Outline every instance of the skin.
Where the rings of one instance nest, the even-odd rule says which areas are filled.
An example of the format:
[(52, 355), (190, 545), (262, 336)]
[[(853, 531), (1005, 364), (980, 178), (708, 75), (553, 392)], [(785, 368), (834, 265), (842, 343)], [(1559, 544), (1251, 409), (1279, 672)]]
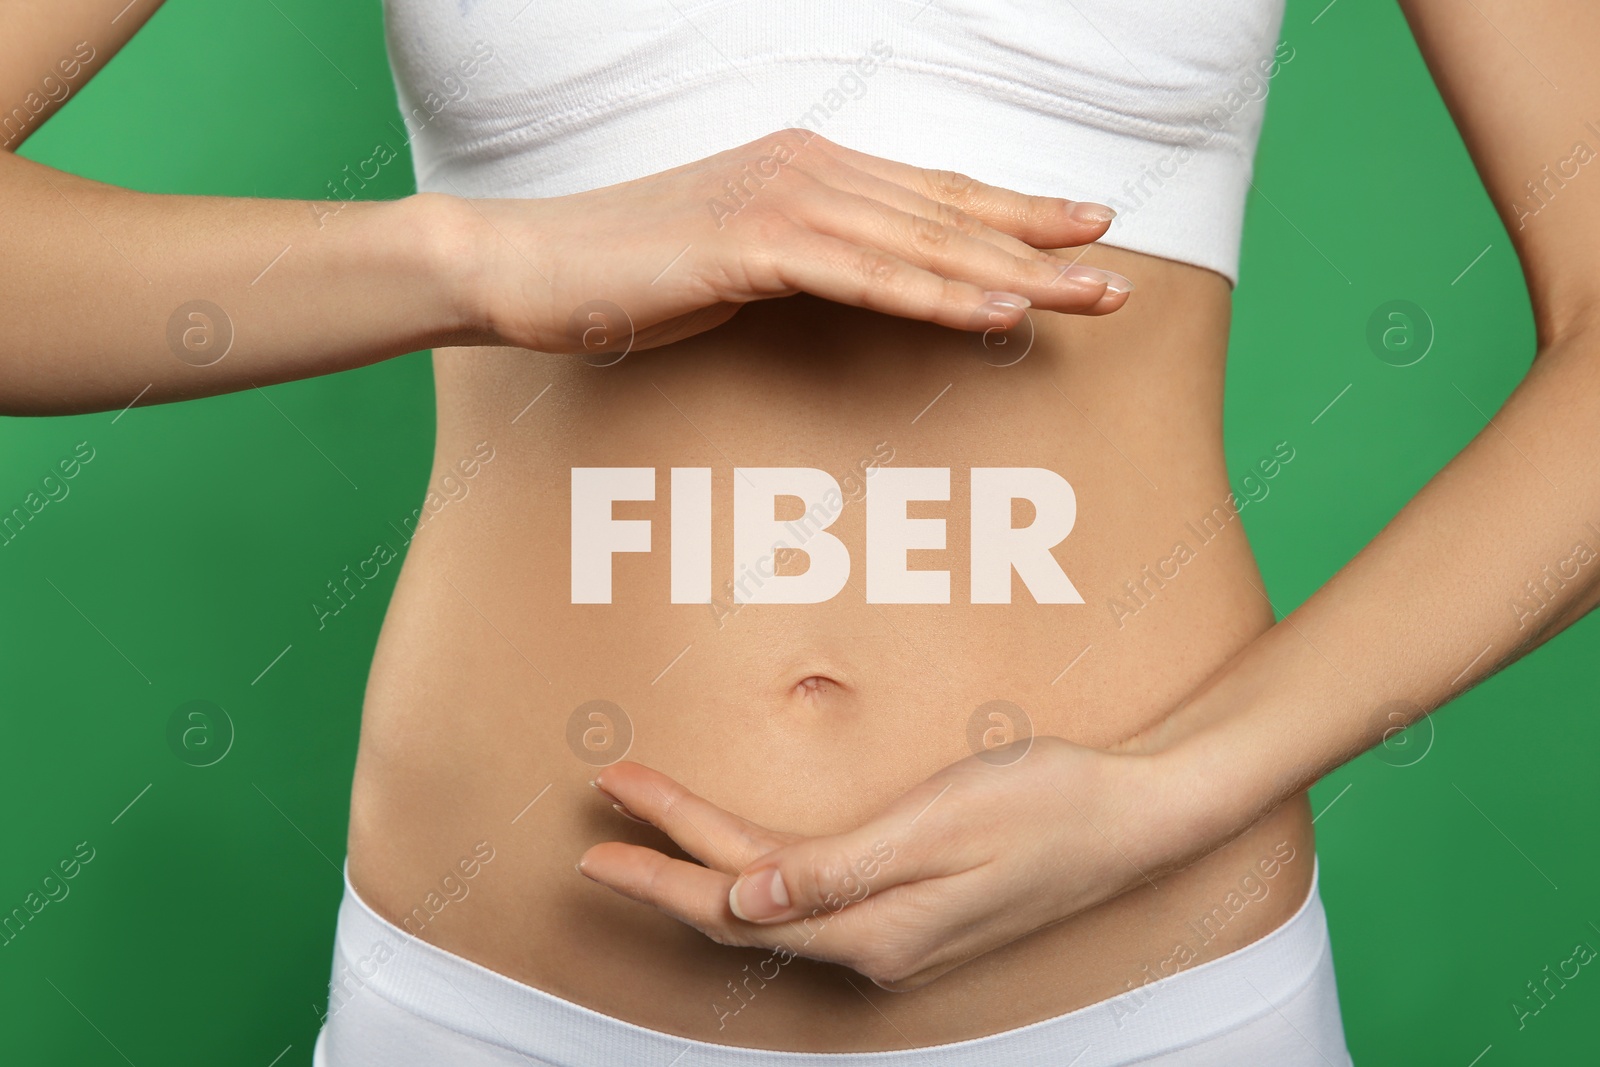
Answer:
[[(1055, 1016), (1123, 991), (1155, 971), (1228, 953), (1282, 924), (1306, 899), (1313, 855), (1307, 802), (1297, 795), (1253, 833), (1182, 871), (987, 953), (916, 991), (893, 994), (872, 985), (891, 976), (850, 952), (874, 944), (851, 929), (898, 891), (891, 888), (827, 922), (806, 950), (847, 964), (775, 960), (770, 950), (730, 947), (573, 871), (608, 855), (682, 858), (668, 835), (627, 820), (587, 782), (654, 772), (783, 836), (848, 837), (888, 808), (915, 803), (904, 819), (959, 859), (991, 840), (1026, 848), (1025, 880), (973, 884), (962, 899), (981, 916), (1016, 896), (1077, 878), (1077, 859), (1040, 828), (1074, 815), (1061, 795), (1037, 791), (1051, 745), (1103, 750), (1143, 730), (1273, 622), (1240, 522), (1227, 520), (1204, 546), (1186, 529), (1228, 498), (1220, 422), (1229, 304), (1226, 280), (1202, 269), (1099, 246), (1083, 259), (1138, 279), (1135, 296), (1113, 315), (1079, 317), (1030, 310), (1033, 346), (1019, 361), (965, 334), (799, 296), (749, 305), (725, 327), (613, 362), (483, 348), (435, 352), (439, 420), (431, 491), (444, 501), (410, 544), (369, 676), (351, 807), (349, 870), (353, 887), (380, 915), (441, 947), (560, 997), (657, 1030), (724, 1044), (819, 1051), (875, 1050), (960, 1040)], [(822, 604), (671, 604), (671, 466), (711, 468), (713, 581), (731, 575), (733, 466), (814, 466), (860, 488), (859, 464), (890, 452), (883, 468), (950, 468), (951, 501), (914, 504), (911, 513), (945, 519), (948, 549), (912, 552), (912, 566), (950, 571), (950, 604), (868, 604), (865, 599), (865, 506), (856, 491), (829, 528), (852, 555), (851, 582)], [(974, 466), (1039, 466), (1064, 472), (1078, 497), (1079, 523), (1053, 553), (1088, 603), (1040, 604), (1017, 582), (1010, 605), (969, 603), (968, 471)], [(643, 465), (656, 469), (655, 500), (615, 504), (616, 518), (650, 520), (653, 551), (614, 558), (612, 604), (571, 603), (571, 468)], [(973, 712), (994, 699), (1025, 709), (1039, 749), (928, 806), (917, 784), (970, 755)], [(731, 928), (727, 886), (765, 843), (732, 839), (690, 807), (650, 803), (650, 789), (627, 803), (707, 862), (680, 868), (723, 880), (709, 907)], [(1104, 601), (1184, 538), (1197, 554), (1136, 616), (1118, 621)], [(1131, 804), (1157, 801), (1105, 776), (1069, 793), (1096, 822)], [(892, 827), (883, 879), (915, 859), (916, 839)], [(481, 841), (495, 853), (474, 878), (442, 881)], [(481, 446), (495, 457), (468, 479), (457, 465)], [(580, 711), (594, 699), (617, 704), (608, 723)], [(968, 806), (983, 811), (983, 826), (963, 829)]]
[[(1172, 532), (1228, 492), (1220, 454), (1220, 388), (1229, 294), (1215, 274), (1105, 248), (1081, 260), (1115, 273), (1072, 283), (1062, 269), (1107, 223), (1072, 221), (1065, 201), (1018, 197), (781, 133), (705, 162), (574, 198), (469, 204), (434, 196), (344, 208), (324, 232), (304, 204), (138, 195), (0, 155), (0, 187), (18, 223), (0, 235), (5, 285), (35, 293), (31, 307), (9, 311), (1, 347), (8, 413), (66, 413), (197, 396), (346, 369), (421, 347), (440, 346), (437, 481), (493, 427), (500, 466), (413, 542), (373, 669), (352, 806), (351, 878), (367, 900), (399, 923), (483, 833), (503, 843), (466, 905), (443, 911), (422, 936), (516, 978), (645, 1025), (725, 1043), (841, 1051), (950, 1041), (1045, 1018), (1119, 992), (1169, 952), (1181, 926), (1289, 846), (1271, 885), (1198, 954), (1213, 958), (1278, 926), (1304, 899), (1311, 842), (1303, 788), (1377, 740), (1371, 709), (1398, 696), (1430, 709), (1507, 659), (1499, 653), (1454, 679), (1485, 643), (1514, 657), (1577, 617), (1600, 595), (1586, 574), (1528, 634), (1483, 587), (1516, 591), (1600, 509), (1600, 480), (1578, 448), (1600, 407), (1590, 315), (1600, 206), (1577, 184), (1514, 236), (1540, 328), (1535, 369), (1487, 430), (1370, 546), (1291, 618), (1275, 626), (1238, 525), (1110, 645), (1112, 622), (1021, 601), (1000, 615), (966, 608), (880, 613), (856, 598), (809, 612), (743, 609), (707, 664), (684, 659), (654, 687), (648, 676), (680, 648), (686, 617), (659, 598), (606, 614), (575, 612), (536, 564), (565, 557), (560, 480), (575, 463), (732, 466), (656, 397), (690, 408), (738, 460), (846, 469), (873, 446), (866, 428), (965, 373), (967, 414), (896, 431), (897, 464), (964, 467), (996, 462), (1071, 468), (1086, 521), (1057, 556), (1085, 587), (1108, 588), (1169, 551)], [(1600, 17), (1578, 8), (1483, 2), (1567, 89), (1554, 107), (1533, 75), (1506, 68), (1496, 32), (1435, 3), (1405, 8), (1496, 203), (1505, 204), (1580, 123), (1597, 78), (1580, 53)], [(96, 4), (9, 3), (0, 100), (15, 100), (80, 39), (108, 58), (133, 29)], [(795, 959), (731, 1028), (706, 1005), (743, 968), (791, 927), (758, 899), (781, 869), (791, 910), (831, 916)], [(563, 749), (568, 713), (609, 686), (636, 712), (636, 760), (593, 771)], [(965, 758), (967, 711), (999, 696), (1030, 710), (1035, 747), (1009, 767)], [(200, 295), (227, 309), (241, 347), (207, 368), (175, 359), (165, 332), (174, 308)], [(567, 323), (572, 309), (600, 295), (628, 311), (634, 347), (603, 379), (562, 355), (584, 348)], [(702, 210), (709, 189), (788, 140), (797, 161), (726, 228), (710, 229)], [(1025, 296), (1038, 340), (1017, 374), (985, 378), (966, 335), (935, 330), (1019, 321), (1020, 305), (993, 292)], [(832, 392), (854, 421), (807, 403), (819, 359), (850, 387)], [(505, 428), (543, 384), (562, 384), (520, 439)], [(1460, 561), (1473, 583), (1422, 583), (1441, 554)], [(1074, 666), (1063, 691), (1049, 678), (1085, 643), (1115, 652)], [(660, 831), (620, 821), (589, 779)], [(662, 588), (653, 558), (620, 588)], [(1007, 452), (983, 422), (1015, 410)], [(288, 244), (266, 291), (248, 284)], [(838, 525), (860, 552), (858, 508)], [(624, 243), (653, 252), (621, 262), (607, 250)], [(869, 993), (851, 972), (904, 995)], [(860, 845), (881, 862), (866, 875)]]
[[(795, 916), (839, 912), (807, 953), (847, 963), (889, 989), (914, 989), (1020, 936), (1094, 908), (1247, 832), (1322, 776), (1541, 644), (1589, 611), (1600, 597), (1600, 569), (1582, 569), (1532, 618), (1505, 608), (1546, 565), (1569, 557), (1600, 509), (1600, 476), (1586, 442), (1600, 414), (1600, 340), (1594, 320), (1600, 192), (1571, 184), (1534, 219), (1517, 210), (1525, 182), (1581, 131), (1600, 81), (1581, 44), (1600, 34), (1600, 11), (1578, 4), (1483, 3), (1470, 19), (1440, 0), (1412, 0), (1401, 4), (1494, 202), (1500, 207), (1528, 280), (1539, 343), (1531, 370), (1488, 427), (1420, 492), (1380, 535), (1301, 607), (1254, 639), (1156, 722), (1103, 752), (1053, 739), (1007, 775), (974, 758), (949, 766), (843, 833), (821, 836), (786, 833), (695, 797), (673, 780), (636, 765), (618, 765), (597, 776), (598, 788), (665, 830), (705, 867), (625, 844), (602, 844), (585, 854), (583, 873), (635, 899), (650, 903), (723, 943), (768, 946), (793, 937)], [(859, 904), (858, 874), (841, 860), (884, 838), (895, 841), (895, 859)], [(1539, 68), (1510, 60), (1496, 26), (1511, 26)], [(913, 825), (912, 816), (947, 788), (940, 817)], [(1064, 877), (1042, 878), (1043, 857), (1072, 857)], [(1380, 714), (1393, 701), (1406, 711)]]
[[(962, 329), (1015, 324), (1027, 306), (1102, 315), (1126, 302), (1132, 283), (1040, 250), (1092, 241), (1103, 233), (1112, 213), (1102, 205), (1031, 197), (850, 152), (803, 131), (782, 131), (756, 144), (609, 189), (547, 200), (477, 201), (427, 194), (387, 203), (310, 204), (290, 201), (143, 194), (69, 175), (12, 154), (58, 106), (40, 87), (65, 76), (64, 57), (93, 53), (69, 83), (81, 88), (138, 27), (132, 11), (113, 24), (114, 4), (11, 0), (2, 11), (17, 31), (0, 44), (0, 101), (8, 101), (0, 189), (12, 218), (0, 239), (0, 284), (34, 294), (30, 306), (10, 308), (0, 349), (4, 414), (62, 414), (202, 396), (329, 373), (425, 348), (472, 343), (568, 352), (583, 348), (569, 321), (575, 308), (600, 296), (628, 309), (638, 350), (672, 342), (724, 323), (746, 302), (802, 293)], [(719, 228), (711, 226), (704, 205), (747, 165), (776, 157), (785, 180)], [(204, 350), (177, 359), (169, 333), (175, 323), (193, 348), (230, 330), (236, 346), (204, 367)], [(195, 320), (181, 312), (199, 297), (222, 309)]]

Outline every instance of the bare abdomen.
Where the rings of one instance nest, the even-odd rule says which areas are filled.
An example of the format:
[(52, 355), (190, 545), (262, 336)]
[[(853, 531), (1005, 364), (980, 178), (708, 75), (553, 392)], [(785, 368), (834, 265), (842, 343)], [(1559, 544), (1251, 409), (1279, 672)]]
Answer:
[[(1219, 426), (1227, 287), (1213, 274), (1131, 254), (1099, 249), (1094, 260), (1138, 279), (1140, 296), (1121, 313), (1096, 321), (1036, 313), (1032, 349), (987, 350), (974, 337), (796, 297), (752, 306), (711, 334), (597, 369), (575, 358), (496, 350), (440, 352), (437, 481), (484, 448), (466, 494), (439, 511), (413, 545), (388, 614), (368, 690), (352, 810), (351, 880), (379, 911), (431, 941), (526, 983), (638, 1024), (719, 1043), (824, 1051), (872, 1050), (961, 1040), (1062, 1013), (1139, 984), (1187, 938), (1196, 960), (1222, 954), (1278, 926), (1303, 900), (1312, 868), (1309, 820), (1302, 797), (1207, 861), (978, 960), (913, 994), (887, 994), (844, 969), (796, 960), (754, 994), (733, 991), (761, 953), (730, 949), (582, 879), (571, 865), (591, 843), (615, 838), (670, 847), (656, 832), (621, 819), (586, 785), (596, 766), (627, 754), (744, 816), (790, 831), (825, 834), (852, 826), (998, 728), (1105, 746), (1139, 731), (1272, 622), (1238, 518), (1231, 515)], [(735, 560), (734, 506), (741, 468), (813, 469), (832, 474), (842, 498), (825, 530), (848, 552), (848, 575), (835, 595), (816, 603), (759, 603), (761, 584), (804, 571), (806, 558), (789, 552), (753, 579)], [(1069, 535), (1049, 553), (1084, 602), (1040, 604), (1021, 577), (1011, 579), (1010, 603), (973, 602), (973, 469), (1052, 470), (1070, 485), (1077, 513)], [(869, 471), (948, 470), (949, 499), (912, 502), (906, 516), (944, 520), (945, 548), (911, 550), (907, 569), (948, 572), (949, 603), (907, 603), (867, 593)], [(650, 522), (650, 550), (610, 555), (610, 603), (573, 603), (573, 468), (650, 469), (653, 500), (616, 502), (609, 517)], [(1269, 893), (1207, 938), (1192, 924), (1261, 860), (1288, 853)], [(708, 541), (712, 603), (674, 603), (673, 539)], [(673, 514), (673, 468), (709, 471), (709, 531), (695, 508)], [(775, 516), (809, 530), (799, 501), (778, 497)], [(1016, 502), (1010, 521), (1025, 527), (1037, 510)], [(811, 1024), (820, 1009), (837, 1022), (825, 1031)], [(468, 881), (459, 860), (481, 857)]]

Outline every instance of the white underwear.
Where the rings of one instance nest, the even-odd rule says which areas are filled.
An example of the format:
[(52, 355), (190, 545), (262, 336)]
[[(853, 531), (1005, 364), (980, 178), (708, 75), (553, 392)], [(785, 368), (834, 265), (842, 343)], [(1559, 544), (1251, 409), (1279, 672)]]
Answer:
[(826, 1054), (755, 1050), (685, 1039), (616, 1019), (528, 986), (416, 938), (376, 914), (355, 893), (348, 878), (338, 917), (329, 1016), (317, 1040), (313, 1067), (812, 1067), (1114, 1067), (1137, 1064), (1195, 1067), (1349, 1067), (1326, 921), (1314, 866), (1309, 897), (1284, 925), (1241, 949), (1123, 994), (1045, 1021), (962, 1042), (890, 1052)]

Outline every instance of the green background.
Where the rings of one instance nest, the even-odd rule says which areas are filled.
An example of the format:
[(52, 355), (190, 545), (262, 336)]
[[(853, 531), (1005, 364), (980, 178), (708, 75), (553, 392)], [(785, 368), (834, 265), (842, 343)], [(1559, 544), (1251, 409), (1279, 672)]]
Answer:
[[(97, 451), (70, 487), (0, 553), (0, 812), (0, 912), (15, 907), (82, 840), (96, 857), (0, 956), (0, 1061), (36, 1064), (307, 1064), (326, 991), (362, 689), (395, 567), (319, 632), (307, 603), (421, 501), (432, 448), (432, 389), (427, 355), (417, 354), (348, 374), (193, 403), (67, 418), (0, 421), (0, 508), (10, 510), (81, 440)], [(1298, 605), (1364, 544), (1485, 422), (1527, 367), (1534, 343), (1529, 303), (1507, 238), (1394, 5), (1291, 3), (1282, 34), (1296, 54), (1275, 80), (1250, 201), (1228, 383), (1227, 455), (1237, 476), (1284, 438), (1298, 453), (1245, 517), (1280, 615)], [(1367, 753), (1315, 788), (1322, 873), (1350, 1045), (1358, 1064), (1547, 1064), (1591, 1057), (1600, 977), (1579, 977), (1520, 1031), (1510, 1001), (1582, 940), (1600, 946), (1599, 862), (1586, 829), (1600, 805), (1593, 670), (1600, 633), (1591, 619), (1417, 727), (1397, 753)], [(395, 135), (398, 119), (376, 0), (328, 7), (305, 0), (220, 5), (173, 1), (23, 153), (69, 171), (148, 191), (321, 199), (327, 181)], [(1373, 310), (1396, 298), (1422, 306), (1438, 334), (1426, 359), (1403, 369), (1376, 359), (1365, 338)], [(173, 709), (196, 698), (224, 706), (237, 734), (225, 759), (200, 769), (177, 759), (167, 739)], [(368, 190), (378, 198), (410, 192), (410, 162), (402, 156)], [(1416, 582), (1458, 574), (1446, 558)]]

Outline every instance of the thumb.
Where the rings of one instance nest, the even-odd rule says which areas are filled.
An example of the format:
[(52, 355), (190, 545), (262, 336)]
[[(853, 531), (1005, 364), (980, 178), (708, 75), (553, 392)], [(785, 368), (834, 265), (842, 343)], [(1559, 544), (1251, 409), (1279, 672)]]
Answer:
[(887, 826), (873, 823), (844, 835), (807, 839), (778, 848), (756, 859), (741, 872), (729, 891), (729, 905), (736, 917), (751, 923), (769, 924), (796, 920), (813, 914), (832, 913), (895, 885), (952, 872), (930, 869), (929, 850), (902, 830), (891, 836)]

